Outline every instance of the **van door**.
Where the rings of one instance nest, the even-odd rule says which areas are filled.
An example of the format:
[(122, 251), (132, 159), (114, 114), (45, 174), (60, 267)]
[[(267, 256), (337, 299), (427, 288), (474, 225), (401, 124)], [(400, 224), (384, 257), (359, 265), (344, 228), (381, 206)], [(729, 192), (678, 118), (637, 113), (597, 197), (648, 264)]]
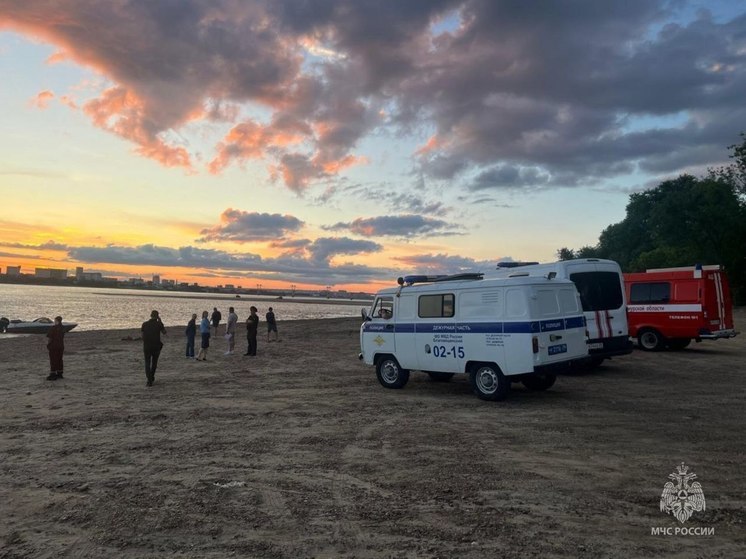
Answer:
[(628, 326), (622, 274), (619, 270), (597, 264), (584, 263), (576, 265), (567, 265), (568, 278), (574, 282), (579, 293), (586, 321), (586, 328), (588, 332), (588, 348), (590, 354), (602, 357), (627, 353), (631, 350), (628, 339)]
[(424, 371), (462, 373), (465, 353), (463, 333), (458, 330), (455, 318), (455, 293), (428, 293), (419, 295), (417, 299), (417, 310), (418, 318), (415, 328), (416, 352), (419, 369)]
[(733, 327), (732, 318), (729, 320), (728, 315), (731, 309), (730, 296), (727, 284), (720, 271), (707, 271), (705, 274), (703, 304), (706, 320), (706, 329), (713, 331), (723, 330)]
[(393, 296), (378, 296), (374, 302), (371, 315), (371, 320), (365, 323), (363, 327), (363, 335), (364, 353), (371, 355), (386, 353), (395, 354), (396, 349), (395, 342), (395, 333), (394, 310)]

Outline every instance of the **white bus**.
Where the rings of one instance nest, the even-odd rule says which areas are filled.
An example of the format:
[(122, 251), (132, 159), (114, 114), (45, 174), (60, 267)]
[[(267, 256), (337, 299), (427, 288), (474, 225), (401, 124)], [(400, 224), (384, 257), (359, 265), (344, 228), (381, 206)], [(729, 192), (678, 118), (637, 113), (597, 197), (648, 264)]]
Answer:
[(618, 263), (611, 260), (588, 258), (568, 260), (542, 264), (534, 263), (524, 264), (507, 262), (498, 264), (496, 270), (487, 274), (488, 277), (499, 277), (544, 276), (554, 271), (557, 278), (568, 279), (574, 282), (580, 295), (588, 332), (588, 347), (592, 365), (598, 365), (608, 358), (630, 353), (633, 348), (629, 338), (626, 300), (623, 275)]

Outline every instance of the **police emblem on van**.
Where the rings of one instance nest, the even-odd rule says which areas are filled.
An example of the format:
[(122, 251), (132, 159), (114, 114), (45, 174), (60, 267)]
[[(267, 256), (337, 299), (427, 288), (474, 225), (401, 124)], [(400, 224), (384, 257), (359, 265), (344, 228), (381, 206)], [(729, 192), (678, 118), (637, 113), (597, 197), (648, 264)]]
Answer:
[(387, 341), (379, 335), (377, 337), (372, 340), (380, 347)]

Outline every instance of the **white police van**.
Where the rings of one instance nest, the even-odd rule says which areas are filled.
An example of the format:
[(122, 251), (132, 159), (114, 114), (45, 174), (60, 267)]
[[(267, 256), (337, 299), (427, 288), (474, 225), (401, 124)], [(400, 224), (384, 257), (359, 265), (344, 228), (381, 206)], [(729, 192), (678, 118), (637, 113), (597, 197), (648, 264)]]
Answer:
[(584, 317), (578, 293), (572, 281), (555, 278), (553, 273), (545, 277), (528, 277), (484, 279), (482, 274), (461, 274), (454, 276), (409, 276), (398, 279), (399, 287), (381, 290), (376, 296), (370, 309), (363, 309), (364, 321), (360, 329), (361, 361), (375, 366), (379, 382), (386, 388), (402, 388), (409, 381), (409, 370), (425, 371), (435, 381), (449, 380), (455, 373), (468, 374), (476, 396), (486, 400), (501, 400), (509, 393), (512, 382), (521, 382), (531, 390), (546, 390), (555, 383), (556, 373), (588, 358)]
[(486, 277), (545, 276), (550, 273), (555, 273), (557, 278), (574, 281), (580, 296), (588, 333), (589, 365), (598, 366), (607, 358), (631, 353), (633, 348), (628, 335), (628, 317), (623, 274), (618, 263), (611, 260), (591, 258), (583, 258), (540, 264), (536, 263), (504, 262), (497, 263), (497, 270), (486, 273)]

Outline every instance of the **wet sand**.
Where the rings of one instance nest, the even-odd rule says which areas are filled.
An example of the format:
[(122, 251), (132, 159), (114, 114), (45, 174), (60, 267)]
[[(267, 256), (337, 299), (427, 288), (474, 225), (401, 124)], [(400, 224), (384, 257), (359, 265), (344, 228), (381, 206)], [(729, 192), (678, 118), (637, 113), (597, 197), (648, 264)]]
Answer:
[[(746, 333), (733, 340), (705, 342), (677, 352), (647, 353), (639, 351), (607, 363), (593, 373), (561, 377), (550, 391), (536, 394), (517, 386), (507, 401), (493, 404), (476, 399), (464, 377), (442, 384), (415, 373), (404, 390), (386, 390), (378, 384), (373, 369), (357, 361), (359, 319), (280, 322), (281, 342), (268, 344), (260, 334), (258, 357), (244, 357), (245, 342), (239, 334), (236, 355), (225, 356), (225, 339), (215, 339), (205, 364), (184, 359), (183, 327), (170, 327), (153, 388), (146, 388), (141, 347), (137, 331), (72, 332), (66, 336), (65, 380), (45, 381), (48, 365), (43, 336), (0, 338), (0, 558), (43, 557), (360, 557), (653, 557), (738, 557), (746, 550), (746, 482), (743, 475), (745, 442), (743, 412), (746, 389)], [(659, 510), (659, 498), (668, 477), (683, 460), (697, 474), (706, 498), (706, 508), (683, 525)], [(652, 536), (651, 527), (715, 528), (712, 536)], [(738, 309), (736, 326), (746, 331), (746, 310)]]

